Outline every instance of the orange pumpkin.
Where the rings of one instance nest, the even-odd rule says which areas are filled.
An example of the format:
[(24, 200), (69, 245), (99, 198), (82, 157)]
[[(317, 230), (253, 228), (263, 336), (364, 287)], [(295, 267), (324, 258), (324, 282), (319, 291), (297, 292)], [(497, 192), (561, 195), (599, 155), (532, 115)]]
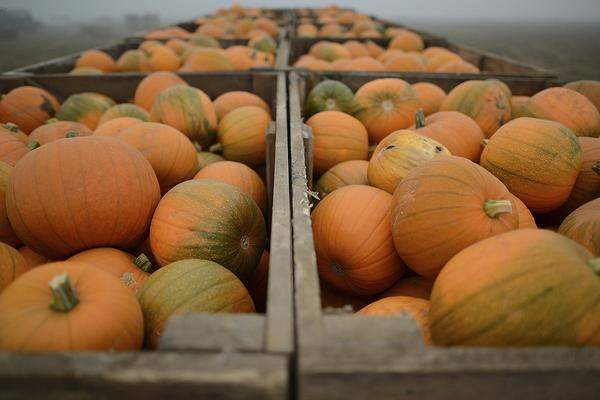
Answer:
[(574, 134), (565, 126), (552, 121), (530, 118), (516, 118), (500, 128), (485, 147), (481, 155), (481, 165), (501, 180), (513, 194), (520, 198), (532, 211), (543, 213), (556, 209), (566, 201), (571, 192), (582, 164), (582, 153), (580, 144)]
[(449, 62), (442, 65), (433, 72), (440, 73), (455, 73), (476, 74), (480, 73), (479, 68), (472, 64), (463, 60), (459, 60), (457, 61)]
[(318, 59), (325, 61), (334, 61), (338, 59), (348, 59), (352, 58), (352, 55), (348, 49), (341, 44), (327, 41), (321, 41), (311, 46), (308, 54), (313, 56)]
[(519, 222), (518, 229), (536, 229), (537, 225), (535, 220), (532, 214), (525, 204), (516, 196), (512, 196), (511, 199), (515, 204), (518, 215)]
[(123, 117), (129, 117), (136, 118), (142, 121), (148, 121), (150, 118), (148, 111), (136, 105), (128, 103), (123, 103), (114, 106), (105, 111), (98, 123), (98, 127), (103, 124), (112, 119)]
[(11, 166), (15, 166), (20, 159), (32, 149), (40, 145), (38, 142), (32, 141), (25, 145), (23, 141), (8, 130), (0, 129), (0, 162), (3, 162)]
[(448, 64), (463, 61), (461, 57), (454, 53), (444, 49), (445, 51), (430, 53), (430, 55), (424, 55), (427, 59), (426, 64), (426, 68), (428, 72), (435, 72), (442, 67)]
[(160, 196), (158, 183), (150, 165), (136, 149), (116, 139), (100, 136), (85, 136), (50, 142), (24, 157), (13, 170), (6, 195), (7, 212), (12, 226), (20, 239), (34, 251), (50, 258), (57, 259), (91, 247), (106, 246), (130, 247), (136, 245), (147, 231), (152, 214)]
[(219, 71), (234, 71), (234, 66), (226, 56), (222, 50), (207, 48), (198, 48), (191, 53), (179, 71), (186, 72)]
[(0, 132), (8, 133), (9, 134), (20, 140), (22, 143), (26, 144), (30, 142), (30, 140), (29, 136), (19, 129), (18, 126), (12, 123), (4, 123), (0, 124)]
[(385, 71), (386, 69), (384, 65), (380, 62), (370, 57), (360, 57), (350, 60), (350, 62), (345, 69), (352, 71)]
[(379, 295), (377, 299), (396, 296), (405, 296), (427, 300), (429, 300), (431, 291), (434, 281), (417, 275), (400, 279), (391, 287)]
[(369, 163), (364, 160), (350, 160), (335, 165), (322, 175), (316, 183), (316, 190), (321, 200), (335, 190), (348, 185), (368, 185), (367, 171)]
[(211, 179), (221, 181), (236, 187), (255, 201), (258, 206), (264, 215), (266, 215), (267, 197), (266, 186), (258, 174), (249, 167), (241, 163), (230, 161), (221, 161), (206, 166), (199, 171), (194, 177), (194, 179)]
[(394, 131), (406, 128), (414, 123), (414, 115), (419, 107), (419, 101), (416, 94), (410, 85), (401, 79), (387, 78), (385, 79), (377, 79), (369, 82), (362, 86), (355, 94), (355, 98), (361, 108), (357, 116), (367, 129), (371, 143), (377, 143)]
[(600, 256), (600, 197), (596, 199), (584, 204), (568, 215), (559, 227), (558, 232), (586, 247), (590, 252), (596, 256)]
[(14, 232), (10, 224), (7, 213), (5, 199), (5, 193), (7, 189), (10, 176), (12, 169), (10, 165), (0, 161), (0, 242), (4, 242), (4, 243), (14, 247), (18, 245), (20, 241)]
[(172, 38), (174, 39), (170, 39), (164, 44), (172, 50), (175, 54), (180, 55), (189, 47), (189, 43), (177, 38)]
[(390, 287), (404, 272), (404, 266), (394, 249), (390, 229), (390, 215), (391, 195), (379, 189), (361, 185), (349, 185), (334, 191), (319, 203), (312, 214), (312, 224), (315, 248), (320, 277), (335, 289), (355, 295), (370, 295), (378, 293)]
[(115, 105), (114, 101), (108, 97), (99, 93), (91, 92), (87, 92), (72, 95), (62, 104), (60, 109), (56, 115), (57, 120), (80, 122), (92, 130), (94, 130), (98, 124), (101, 117), (105, 111)]
[(146, 57), (145, 53), (141, 49), (126, 50), (117, 60), (116, 65), (118, 71), (123, 72), (137, 72), (141, 71), (141, 66), (143, 61)]
[[(332, 167), (340, 162), (352, 160), (366, 160), (368, 151), (368, 135), (364, 126), (355, 118), (347, 114), (337, 111), (322, 111), (312, 116), (306, 123), (312, 129), (313, 139), (313, 169), (316, 176), (320, 176)], [(336, 151), (331, 151), (333, 147)]]
[(76, 60), (75, 65), (76, 68), (85, 67), (90, 67), (98, 69), (104, 72), (115, 72), (117, 68), (116, 64), (113, 58), (108, 54), (103, 51), (97, 50), (89, 50), (82, 53), (80, 57)]
[(352, 60), (346, 59), (339, 59), (329, 64), (329, 69), (335, 71), (345, 71), (350, 69), (350, 66), (352, 62)]
[(95, 135), (100, 135), (111, 136), (115, 135), (122, 130), (134, 125), (142, 123), (143, 121), (139, 119), (130, 117), (120, 117), (109, 120), (96, 128), (93, 133)]
[(87, 350), (131, 350), (140, 349), (143, 340), (144, 324), (141, 309), (133, 293), (120, 283), (118, 279), (105, 272), (81, 263), (68, 261), (48, 264), (34, 268), (20, 277), (0, 295), (0, 350), (5, 351), (37, 352)]
[[(332, 70), (332, 63), (323, 60), (315, 59), (314, 61), (310, 61), (304, 68), (315, 71), (323, 71)], [(348, 67), (350, 64), (350, 60), (348, 60)]]
[(446, 156), (436, 158), (411, 170), (394, 192), (391, 215), (393, 240), (399, 255), (413, 271), (427, 278), (435, 278), (447, 261), (463, 249), (485, 238), (518, 228), (519, 223), (518, 214), (510, 193), (500, 181), (480, 166), (461, 157)]
[(49, 121), (49, 122), (37, 128), (30, 134), (30, 139), (37, 141), (41, 146), (56, 140), (65, 138), (68, 133), (71, 136), (90, 136), (94, 132), (85, 125), (77, 122), (63, 121)]
[(162, 72), (155, 72), (145, 77), (139, 84), (136, 89), (134, 99), (135, 104), (149, 111), (151, 111), (154, 101), (160, 92), (176, 85), (188, 85), (184, 80), (174, 73), (164, 71)]
[(583, 95), (594, 104), (597, 110), (600, 111), (600, 81), (588, 80), (580, 80), (571, 82), (564, 85), (565, 88), (573, 90)]
[(369, 40), (364, 43), (364, 45), (366, 48), (368, 52), (371, 57), (375, 58), (379, 57), (380, 54), (383, 53), (384, 49), (380, 46), (372, 41)]
[(422, 135), (433, 139), (446, 147), (452, 155), (464, 157), (474, 162), (478, 163), (481, 155), (484, 136), (482, 131), (478, 124), (469, 117), (461, 113), (454, 111), (439, 111), (425, 118), (418, 112), (416, 118), (416, 125), (410, 128)]
[(244, 106), (256, 106), (264, 109), (267, 113), (271, 114), (271, 110), (268, 104), (263, 99), (252, 93), (244, 91), (231, 91), (218, 96), (213, 102), (217, 117), (220, 121), (229, 112), (237, 108)]
[(518, 118), (520, 111), (521, 113), (520, 108), (531, 98), (528, 96), (512, 96), (511, 99), (511, 119), (515, 119)]
[(225, 161), (225, 159), (221, 156), (220, 155), (209, 152), (198, 151), (197, 153), (198, 167), (198, 171), (210, 164), (221, 161)]
[(15, 124), (24, 132), (28, 134), (47, 120), (53, 117), (61, 106), (53, 95), (43, 89), (31, 86), (22, 86), (12, 90), (0, 99), (0, 122), (5, 123), (10, 122)]
[(362, 43), (355, 40), (351, 40), (344, 43), (343, 45), (350, 53), (352, 58), (367, 57), (371, 56), (370, 55), (365, 45), (362, 44)]
[(26, 246), (21, 246), (18, 250), (24, 258), (29, 268), (29, 269), (51, 262), (48, 258), (35, 252)]
[(402, 30), (401, 32), (398, 32), (390, 42), (388, 46), (389, 49), (398, 49), (406, 51), (414, 51), (421, 52), (424, 48), (424, 44), (423, 40), (420, 35), (410, 31), (406, 30)]
[(399, 55), (393, 55), (388, 58), (385, 63), (386, 70), (397, 72), (425, 72), (425, 65), (422, 58), (419, 55), (406, 53)]
[(311, 24), (300, 24), (296, 29), (296, 36), (301, 37), (316, 37), (318, 33), (318, 28)]
[(147, 51), (153, 47), (157, 46), (161, 46), (162, 44), (160, 41), (156, 40), (145, 40), (145, 41), (141, 43), (138, 47), (139, 49), (143, 51)]
[(17, 250), (5, 243), (0, 242), (0, 293), (14, 281), (18, 277), (30, 269), (30, 268), (25, 259)]
[(163, 71), (177, 71), (180, 66), (180, 60), (176, 53), (168, 47), (161, 44), (153, 46), (148, 49), (144, 50), (146, 56), (140, 60), (140, 71), (144, 72)]
[(234, 70), (248, 70), (254, 66), (254, 60), (252, 57), (252, 49), (245, 46), (232, 46), (224, 50), (224, 55), (229, 61), (232, 65)]

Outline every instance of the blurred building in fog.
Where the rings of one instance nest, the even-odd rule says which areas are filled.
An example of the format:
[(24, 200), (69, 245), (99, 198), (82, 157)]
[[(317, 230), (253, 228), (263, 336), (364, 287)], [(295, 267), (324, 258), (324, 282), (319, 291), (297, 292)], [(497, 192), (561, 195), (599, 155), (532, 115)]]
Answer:
[(29, 31), (35, 30), (40, 27), (40, 22), (34, 19), (30, 11), (22, 9), (14, 9), (10, 10), (5, 8), (0, 8), (0, 37), (10, 39), (14, 39), (22, 32), (26, 30)]

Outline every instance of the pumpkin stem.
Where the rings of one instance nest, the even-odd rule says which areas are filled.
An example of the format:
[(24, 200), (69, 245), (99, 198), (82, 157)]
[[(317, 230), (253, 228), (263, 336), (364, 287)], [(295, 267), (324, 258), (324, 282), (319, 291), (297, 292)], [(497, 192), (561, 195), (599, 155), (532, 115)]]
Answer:
[(142, 253), (132, 261), (139, 268), (143, 271), (147, 273), (151, 273), (153, 268), (153, 266), (151, 262), (147, 256), (143, 253)]
[(500, 214), (505, 213), (512, 213), (513, 209), (512, 202), (509, 200), (486, 200), (483, 207), (485, 212), (489, 217), (494, 218)]
[(484, 147), (484, 148), (488, 145), (489, 141), (489, 139), (485, 138), (484, 138), (482, 142), (482, 147)]
[(217, 143), (211, 146), (210, 145), (209, 151), (212, 153), (222, 153), (223, 149), (223, 145), (221, 143)]
[(588, 259), (588, 264), (592, 269), (595, 273), (595, 274), (600, 276), (600, 258), (593, 258), (589, 260)]
[(52, 301), (50, 304), (50, 308), (54, 311), (63, 313), (67, 313), (77, 306), (79, 300), (75, 290), (72, 285), (66, 272), (56, 276), (48, 282), (53, 295)]
[(415, 125), (417, 129), (421, 128), (425, 126), (425, 117), (424, 112), (422, 108), (419, 108), (415, 114)]
[(72, 130), (65, 132), (65, 138), (70, 138), (77, 137), (78, 135), (78, 133), (76, 131)]
[(600, 161), (596, 161), (592, 166), (592, 170), (598, 174), (599, 176), (600, 174)]
[(29, 150), (33, 150), (41, 146), (39, 142), (35, 140), (31, 140), (26, 146)]
[(16, 124), (9, 122), (2, 125), (7, 129), (12, 132), (18, 132), (19, 130), (18, 126)]
[(193, 141), (192, 143), (194, 147), (197, 152), (202, 152), (202, 147), (197, 141)]
[(45, 124), (49, 124), (53, 123), (58, 122), (58, 119), (56, 118), (52, 118), (48, 119), (45, 123)]

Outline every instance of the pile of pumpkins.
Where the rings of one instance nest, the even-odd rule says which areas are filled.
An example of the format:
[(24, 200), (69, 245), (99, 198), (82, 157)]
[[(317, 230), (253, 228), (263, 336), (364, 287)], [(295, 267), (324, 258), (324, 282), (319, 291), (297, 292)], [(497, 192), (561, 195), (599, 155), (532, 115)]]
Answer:
[(316, 20), (309, 17), (300, 17), (296, 29), (296, 36), (302, 38), (329, 37), (360, 38), (372, 38), (393, 37), (398, 28), (391, 27), (386, 29), (380, 23), (375, 21), (366, 14), (357, 13), (353, 11), (345, 11), (333, 14), (326, 14), (319, 16)]
[(372, 79), (354, 92), (341, 81), (325, 80), (313, 87), (305, 100), (304, 115), (313, 135), (313, 167), (319, 201), (311, 215), (323, 308), (351, 307), (364, 315), (387, 315), (410, 314), (419, 323), (425, 344), (477, 346), (600, 345), (600, 81), (579, 81), (541, 91), (531, 97), (513, 96), (507, 85), (497, 80), (475, 80), (462, 82), (447, 93), (431, 83), (409, 84), (401, 79)]
[(248, 41), (247, 46), (235, 45), (223, 49), (218, 40), (206, 35), (198, 34), (187, 40), (172, 38), (164, 42), (156, 40), (147, 40), (141, 43), (137, 49), (126, 50), (115, 60), (112, 56), (101, 50), (89, 50), (82, 53), (75, 63), (75, 68), (69, 73), (77, 75), (96, 75), (119, 72), (141, 72), (174, 71), (187, 72), (223, 71), (241, 71), (253, 68), (270, 68), (274, 67), (277, 43), (272, 37), (264, 33), (258, 33)]
[[(155, 72), (139, 82), (131, 103), (118, 104), (106, 95), (89, 91), (69, 96), (61, 105), (49, 91), (26, 85), (8, 92), (0, 102), (0, 291), (0, 351), (132, 350), (156, 347), (170, 316), (196, 312), (223, 312), (238, 313), (264, 311), (268, 268), (267, 235), (267, 196), (264, 178), (266, 129), (271, 120), (271, 106), (253, 93), (242, 91), (225, 92), (213, 100), (200, 89), (192, 87), (172, 72)], [(219, 150), (221, 155), (201, 150)]]
[(442, 47), (433, 46), (426, 48), (422, 37), (417, 33), (401, 28), (390, 28), (392, 37), (386, 50), (374, 41), (361, 42), (356, 40), (350, 40), (343, 43), (321, 40), (310, 47), (309, 53), (300, 56), (294, 64), (295, 67), (323, 71), (376, 71), (409, 72), (460, 73), (480, 73), (479, 68), (452, 51)]

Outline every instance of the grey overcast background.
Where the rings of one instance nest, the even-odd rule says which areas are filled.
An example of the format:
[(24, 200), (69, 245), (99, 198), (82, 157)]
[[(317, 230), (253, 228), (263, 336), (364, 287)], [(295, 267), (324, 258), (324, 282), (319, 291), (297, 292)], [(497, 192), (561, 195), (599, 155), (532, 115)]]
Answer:
[[(478, 0), (361, 0), (247, 1), (241, 0), (236, 3), (246, 6), (269, 7), (320, 7), (333, 3), (353, 8), (366, 13), (404, 23), (410, 26), (442, 35), (454, 40), (500, 54), (556, 72), (564, 79), (600, 79), (600, 0), (505, 0), (501, 2)], [(212, 12), (218, 8), (231, 5), (234, 1), (160, 0), (0, 0), (0, 19), (4, 10), (27, 10), (35, 23), (17, 24), (18, 36), (5, 34), (2, 28), (4, 21), (0, 20), (0, 71), (6, 70), (91, 47), (109, 43), (140, 30), (140, 26), (133, 26), (125, 21), (125, 15), (155, 14), (145, 22), (161, 25), (187, 20)], [(143, 31), (153, 27), (144, 25)]]

